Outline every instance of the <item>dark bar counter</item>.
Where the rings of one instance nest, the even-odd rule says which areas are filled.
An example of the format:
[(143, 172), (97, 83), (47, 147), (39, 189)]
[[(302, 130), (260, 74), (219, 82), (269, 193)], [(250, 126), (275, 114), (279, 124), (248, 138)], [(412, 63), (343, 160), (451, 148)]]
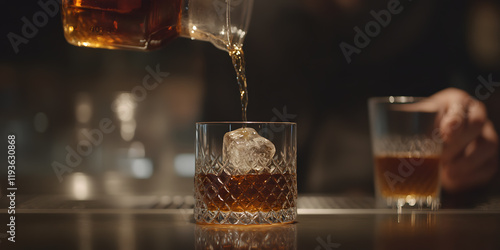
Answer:
[[(0, 232), (0, 249), (201, 249), (385, 249), (500, 249), (500, 210), (497, 202), (491, 202), (487, 205), (469, 209), (442, 209), (438, 211), (408, 210), (398, 215), (395, 210), (386, 209), (360, 208), (369, 203), (370, 199), (329, 198), (315, 199), (308, 197), (302, 197), (299, 201), (299, 214), (296, 222), (291, 224), (259, 226), (226, 226), (198, 225), (194, 223), (192, 208), (142, 208), (135, 206), (116, 208), (96, 208), (97, 204), (73, 202), (60, 203), (57, 208), (21, 208), (16, 211), (16, 232), (15, 243), (8, 241), (5, 232)], [(9, 217), (7, 210), (1, 210), (0, 219), (4, 225), (8, 223)], [(25, 204), (34, 205), (26, 200)], [(324, 208), (336, 206), (341, 208)], [(344, 208), (350, 206), (356, 208)]]

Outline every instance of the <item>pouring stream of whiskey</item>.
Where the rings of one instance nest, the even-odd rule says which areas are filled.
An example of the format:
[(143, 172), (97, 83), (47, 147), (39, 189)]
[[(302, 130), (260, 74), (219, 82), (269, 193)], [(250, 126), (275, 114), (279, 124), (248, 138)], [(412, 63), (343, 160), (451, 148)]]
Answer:
[(237, 46), (231, 46), (229, 49), (229, 54), (232, 60), (233, 65), (236, 73), (237, 81), (239, 87), (241, 104), (242, 113), (242, 117), (243, 123), (247, 121), (246, 111), (247, 111), (248, 100), (247, 81), (246, 83), (245, 65), (244, 54), (242, 48)]
[(247, 119), (246, 113), (248, 102), (248, 96), (246, 79), (244, 54), (241, 46), (236, 46), (238, 45), (232, 43), (231, 34), (232, 30), (230, 9), (231, 10), (230, 0), (226, 1), (226, 24), (227, 32), (225, 32), (227, 35), (227, 41), (229, 41), (227, 48), (233, 64), (236, 74), (237, 82), (239, 87), (241, 104), (242, 114), (242, 121), (246, 123)]

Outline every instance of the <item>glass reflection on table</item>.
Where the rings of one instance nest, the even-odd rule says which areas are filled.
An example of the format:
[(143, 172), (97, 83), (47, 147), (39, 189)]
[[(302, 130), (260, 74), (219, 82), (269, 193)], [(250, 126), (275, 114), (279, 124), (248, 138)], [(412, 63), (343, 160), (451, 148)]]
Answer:
[(195, 227), (195, 249), (297, 249), (297, 233), (295, 224), (273, 225), (249, 225), (245, 226), (235, 225), (197, 225)]
[(376, 216), (375, 240), (376, 245), (376, 249), (392, 249), (397, 246), (402, 247), (408, 247), (412, 249), (417, 246), (422, 247), (418, 240), (425, 239), (437, 244), (441, 241), (437, 232), (438, 231), (437, 226), (437, 214), (421, 212), (416, 213), (412, 213), (394, 214), (385, 214)]

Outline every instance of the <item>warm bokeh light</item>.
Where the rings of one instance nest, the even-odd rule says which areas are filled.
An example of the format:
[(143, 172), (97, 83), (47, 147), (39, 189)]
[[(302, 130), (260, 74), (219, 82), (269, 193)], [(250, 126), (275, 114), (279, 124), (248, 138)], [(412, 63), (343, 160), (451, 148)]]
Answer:
[(83, 173), (77, 172), (72, 175), (72, 179), (73, 193), (75, 199), (80, 200), (85, 200), (89, 198), (90, 194), (90, 177), (87, 175)]

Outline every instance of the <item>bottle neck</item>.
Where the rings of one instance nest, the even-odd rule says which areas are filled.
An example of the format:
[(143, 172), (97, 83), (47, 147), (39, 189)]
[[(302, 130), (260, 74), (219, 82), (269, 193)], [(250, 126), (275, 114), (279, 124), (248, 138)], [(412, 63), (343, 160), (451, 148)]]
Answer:
[(180, 37), (188, 38), (192, 40), (197, 40), (209, 42), (219, 49), (226, 51), (228, 51), (228, 47), (230, 43), (227, 36), (222, 35), (227, 28), (224, 22), (222, 24), (217, 17), (217, 21), (214, 20), (215, 16), (208, 14), (211, 12), (201, 11), (196, 11), (196, 4), (191, 0), (191, 8), (189, 8), (190, 0), (184, 0), (181, 15), (179, 34)]

